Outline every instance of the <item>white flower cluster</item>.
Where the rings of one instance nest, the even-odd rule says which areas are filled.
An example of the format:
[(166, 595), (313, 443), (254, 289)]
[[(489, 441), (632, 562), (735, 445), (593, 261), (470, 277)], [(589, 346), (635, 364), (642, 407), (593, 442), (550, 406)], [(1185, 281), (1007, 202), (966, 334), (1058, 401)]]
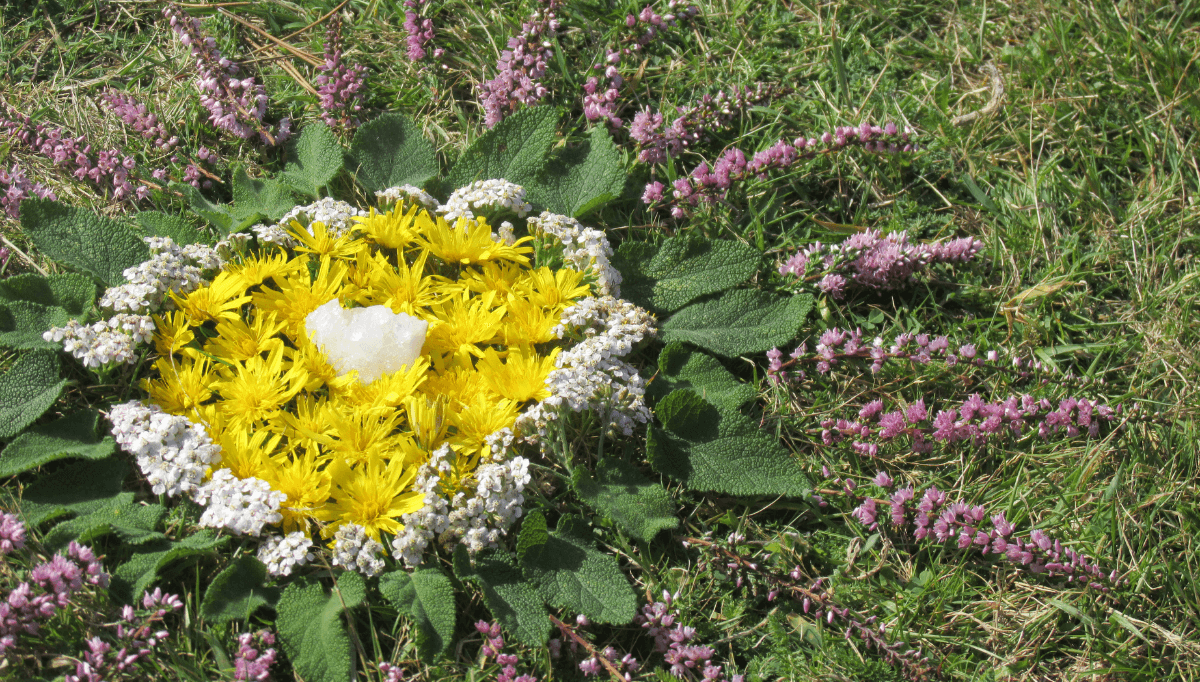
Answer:
[(287, 576), (291, 574), (295, 567), (313, 561), (314, 556), (311, 550), (313, 543), (302, 531), (295, 531), (285, 536), (275, 535), (269, 536), (259, 549), (257, 555), (260, 561), (265, 564), (269, 573), (274, 576)]
[(430, 461), (419, 467), (413, 489), (424, 494), (424, 503), (418, 511), (405, 514), (401, 517), (403, 528), (392, 541), (393, 557), (403, 561), (409, 567), (414, 567), (422, 563), (422, 557), (431, 540), (449, 528), (449, 503), (440, 493), (441, 476), (450, 472), (451, 466), (448, 460), (452, 456), (449, 445), (444, 444), (431, 454)]
[(280, 506), (288, 498), (285, 494), (272, 489), (266, 481), (256, 478), (239, 479), (228, 469), (221, 469), (213, 472), (211, 479), (196, 491), (192, 498), (199, 504), (206, 507), (200, 519), (200, 526), (228, 529), (238, 534), (258, 535), (264, 525), (277, 523), (283, 519), (278, 511)]
[(155, 325), (149, 315), (171, 305), (166, 293), (173, 291), (180, 293), (191, 291), (203, 283), (203, 272), (223, 267), (224, 261), (213, 247), (197, 244), (180, 247), (167, 237), (146, 237), (145, 241), (153, 254), (151, 259), (123, 271), (127, 283), (107, 289), (99, 301), (101, 308), (118, 312), (113, 317), (86, 326), (72, 319), (65, 327), (50, 329), (42, 335), (47, 342), (62, 342), (65, 350), (91, 369), (113, 362), (131, 364), (137, 361), (136, 344), (151, 341)]
[(372, 577), (382, 572), (385, 566), (383, 561), (379, 556), (384, 550), (383, 545), (368, 536), (364, 527), (357, 524), (343, 524), (335, 533), (335, 542), (333, 555), (333, 565), (356, 571), (368, 577)]
[(62, 343), (64, 350), (80, 360), (85, 367), (96, 368), (112, 363), (134, 364), (137, 360), (136, 345), (153, 339), (154, 321), (147, 315), (118, 314), (108, 320), (101, 320), (91, 325), (83, 325), (75, 320), (70, 320), (65, 327), (55, 327), (43, 333), (42, 337), (46, 342)]
[(352, 218), (365, 215), (369, 212), (356, 208), (349, 203), (326, 197), (311, 204), (295, 207), (287, 212), (278, 222), (272, 225), (256, 224), (251, 229), (261, 242), (277, 244), (286, 248), (291, 248), (297, 245), (296, 240), (288, 234), (287, 227), (293, 221), (297, 221), (306, 229), (314, 222), (322, 222), (333, 236), (337, 237), (345, 234), (357, 224)]
[(225, 264), (214, 247), (200, 244), (191, 244), (180, 248), (172, 239), (164, 237), (148, 237), (143, 240), (149, 245), (152, 255), (151, 259), (123, 271), (127, 283), (107, 289), (100, 300), (100, 307), (118, 312), (153, 313), (170, 304), (167, 292), (185, 293), (197, 288), (203, 281), (204, 271), (218, 269)]
[(167, 414), (156, 405), (146, 406), (136, 400), (112, 406), (108, 418), (113, 423), (112, 433), (119, 446), (135, 457), (138, 465), (152, 487), (153, 493), (169, 495), (192, 494), (199, 489), (207, 466), (221, 461), (221, 447), (212, 441), (202, 425), (194, 423), (184, 417)]
[(522, 457), (508, 457), (514, 438), (512, 432), (507, 428), (490, 435), (487, 440), (492, 447), (492, 462), (479, 465), (472, 475), (475, 483), (473, 494), (463, 491), (457, 492), (449, 502), (440, 494), (440, 481), (452, 468), (450, 460), (454, 453), (444, 444), (418, 472), (415, 489), (425, 493), (425, 503), (421, 510), (402, 516), (404, 527), (392, 542), (393, 555), (410, 567), (420, 565), (425, 550), (435, 536), (443, 546), (449, 547), (461, 541), (472, 554), (488, 547), (495, 547), (507, 533), (509, 527), (523, 514), (524, 490), (531, 480), (528, 460)]
[(621, 274), (610, 264), (613, 252), (602, 230), (584, 227), (573, 218), (543, 211), (539, 216), (528, 220), (530, 231), (544, 233), (557, 239), (563, 245), (563, 258), (565, 263), (582, 272), (591, 272), (597, 279), (599, 294), (620, 297)]
[(627, 301), (608, 296), (583, 298), (566, 310), (555, 332), (560, 338), (571, 330), (578, 330), (585, 337), (573, 347), (561, 353), (556, 360), (557, 369), (551, 371), (546, 380), (551, 395), (519, 416), (516, 425), (527, 441), (543, 443), (549, 423), (557, 418), (564, 407), (573, 412), (595, 411), (617, 432), (629, 436), (637, 425), (647, 423), (651, 416), (644, 400), (645, 382), (635, 368), (622, 360), (641, 341), (656, 334), (655, 319), (651, 314)]
[(522, 186), (500, 179), (477, 181), (454, 191), (444, 205), (439, 206), (437, 210), (447, 221), (453, 223), (459, 216), (474, 220), (476, 216), (472, 209), (480, 209), (486, 207), (510, 210), (523, 218), (533, 207), (525, 201), (526, 192)]
[(390, 187), (384, 190), (375, 192), (377, 203), (380, 207), (388, 206), (403, 201), (407, 206), (415, 202), (430, 211), (435, 211), (439, 203), (433, 196), (417, 187), (410, 185)]

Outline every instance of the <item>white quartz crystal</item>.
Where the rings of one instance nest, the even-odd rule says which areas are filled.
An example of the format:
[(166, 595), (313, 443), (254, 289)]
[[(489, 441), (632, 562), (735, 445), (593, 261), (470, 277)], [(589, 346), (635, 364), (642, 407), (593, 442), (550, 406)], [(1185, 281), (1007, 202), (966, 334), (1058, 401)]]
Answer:
[(314, 343), (322, 347), (330, 363), (341, 376), (357, 369), (360, 382), (370, 383), (385, 374), (393, 373), (411, 364), (420, 356), (429, 323), (403, 313), (394, 313), (387, 306), (379, 305), (362, 308), (343, 309), (336, 298), (319, 307), (307, 316), (305, 321), (307, 333)]

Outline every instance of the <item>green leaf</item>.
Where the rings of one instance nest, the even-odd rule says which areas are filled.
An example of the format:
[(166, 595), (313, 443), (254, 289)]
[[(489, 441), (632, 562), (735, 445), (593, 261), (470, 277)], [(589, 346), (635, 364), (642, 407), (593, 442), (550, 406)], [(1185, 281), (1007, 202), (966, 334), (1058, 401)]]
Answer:
[(354, 679), (354, 655), (351, 641), (342, 617), (344, 612), (361, 604), (365, 597), (365, 584), (358, 574), (349, 571), (338, 574), (338, 585), (328, 592), (318, 581), (308, 578), (295, 581), (288, 585), (278, 602), (276, 624), (283, 647), (297, 674), (307, 682), (348, 682)]
[(759, 353), (785, 344), (796, 337), (812, 306), (812, 297), (807, 295), (775, 296), (757, 290), (732, 290), (715, 297), (692, 304), (674, 314), (661, 325), (661, 337), (664, 342), (683, 341), (728, 357)]
[(597, 209), (620, 196), (624, 188), (626, 176), (621, 163), (621, 155), (604, 126), (592, 127), (589, 140), (573, 148), (561, 152), (551, 159), (539, 175), (536, 182), (527, 189), (531, 201), (544, 207), (552, 212), (577, 218)]
[(219, 235), (227, 235), (234, 231), (234, 219), (232, 213), (232, 206), (214, 203), (205, 198), (199, 189), (185, 183), (171, 182), (170, 188), (182, 194), (188, 199), (192, 211), (201, 217), (214, 227)]
[(446, 652), (452, 643), (456, 619), (456, 611), (454, 591), (450, 579), (437, 568), (418, 569), (411, 574), (404, 571), (397, 571), (383, 575), (380, 580), (379, 588), (384, 597), (401, 613), (412, 619), (417, 628), (417, 641), (423, 660), (430, 661)]
[(547, 162), (547, 153), (554, 141), (559, 112), (549, 105), (520, 110), (485, 133), (463, 152), (443, 181), (443, 192), (448, 193), (478, 180), (501, 179), (528, 187), (536, 182), (537, 175)]
[(65, 458), (101, 459), (110, 456), (116, 450), (116, 444), (111, 436), (99, 437), (96, 431), (99, 419), (98, 410), (82, 410), (47, 424), (35, 427), (21, 434), (0, 453), (0, 476), (9, 476), (24, 472), (52, 461)]
[(181, 246), (193, 244), (202, 244), (211, 245), (216, 242), (209, 234), (193, 227), (187, 220), (180, 216), (172, 215), (157, 211), (140, 211), (134, 217), (147, 236), (168, 237)]
[(319, 198), (321, 188), (325, 186), (342, 170), (344, 163), (344, 151), (332, 130), (324, 123), (317, 122), (307, 125), (300, 135), (289, 144), (289, 160), (281, 176), (282, 180), (297, 191), (313, 198)]
[(122, 483), (129, 473), (129, 466), (121, 459), (109, 458), (101, 460), (71, 463), (50, 473), (41, 475), (23, 491), (20, 502), (21, 512), (29, 526), (37, 526), (45, 521), (66, 514), (87, 514), (116, 503), (116, 497), (121, 493)]
[(150, 255), (147, 246), (129, 226), (86, 210), (49, 200), (33, 198), (21, 202), (21, 228), (46, 256), (85, 272), (109, 286), (124, 283), (123, 271), (148, 259)]
[(749, 279), (757, 270), (761, 257), (757, 250), (740, 242), (728, 240), (710, 240), (695, 238), (690, 235), (681, 235), (666, 240), (657, 249), (643, 243), (627, 242), (619, 248), (616, 266), (629, 277), (622, 285), (622, 293), (624, 297), (649, 309), (667, 312), (678, 310), (698, 297), (731, 288)]
[(42, 415), (57, 399), (68, 382), (59, 378), (60, 365), (58, 356), (50, 351), (38, 350), (21, 355), (7, 372), (0, 376), (0, 438), (11, 438)]
[(161, 539), (153, 541), (144, 546), (141, 552), (135, 554), (125, 563), (117, 567), (112, 573), (110, 589), (118, 599), (128, 603), (137, 598), (159, 577), (159, 573), (170, 564), (178, 560), (207, 554), (229, 542), (229, 536), (220, 536), (211, 529), (203, 529), (176, 542)]
[(116, 533), (128, 544), (141, 544), (154, 540), (162, 540), (165, 536), (154, 530), (166, 512), (165, 506), (157, 505), (142, 505), (134, 502), (134, 493), (121, 493), (113, 499), (111, 504), (92, 512), (58, 524), (45, 535), (43, 542), (49, 548), (54, 549), (63, 547), (72, 540), (84, 544), (111, 533)]
[(259, 220), (261, 215), (272, 222), (277, 222), (296, 205), (289, 188), (282, 182), (268, 178), (258, 179), (250, 179), (244, 167), (239, 165), (234, 171), (232, 179), (233, 208), (232, 214), (235, 221), (244, 221), (252, 219)]
[[(637, 597), (615, 559), (595, 549), (593, 533), (581, 517), (566, 515), (560, 519), (557, 530), (546, 535), (544, 517), (535, 511), (526, 516), (518, 543), (527, 550), (521, 555), (521, 564), (525, 574), (550, 606), (579, 612), (598, 622), (621, 625), (630, 622), (636, 614)], [(528, 524), (534, 537), (528, 540), (525, 536)], [(547, 538), (540, 546), (535, 543), (541, 538)]]
[(394, 112), (388, 112), (359, 127), (350, 144), (350, 166), (359, 182), (372, 192), (403, 185), (422, 186), (440, 171), (433, 145), (422, 135), (420, 129), (405, 116)]
[(460, 544), (454, 549), (454, 573), (460, 580), (474, 582), (481, 590), (488, 608), (494, 618), (519, 642), (531, 647), (543, 647), (548, 640), (550, 625), (547, 612), (537, 592), (524, 578), (513, 556), (501, 550), (484, 550), (477, 554), (473, 565), (464, 544)]
[(95, 281), (89, 277), (78, 273), (68, 273), (52, 274), (47, 277), (37, 274), (27, 273), (0, 280), (0, 301), (27, 301), (45, 306), (62, 308), (74, 317), (80, 317), (88, 313), (97, 297), (97, 287)]
[(70, 316), (63, 308), (46, 306), (28, 301), (0, 302), (0, 347), (28, 350), (41, 348), (54, 350), (62, 348), (62, 344), (44, 340), (41, 334), (53, 327), (62, 327), (70, 320)]
[(268, 576), (266, 566), (255, 557), (246, 555), (241, 557), (226, 568), (213, 579), (206, 590), (200, 611), (204, 618), (215, 623), (224, 623), (235, 620), (248, 620), (259, 607), (272, 605), (279, 599), (280, 588), (265, 586)]
[(646, 477), (632, 464), (614, 457), (606, 457), (596, 466), (596, 478), (592, 478), (582, 467), (577, 470), (573, 478), (574, 487), (581, 500), (606, 517), (610, 519), (629, 534), (649, 543), (660, 530), (678, 527), (678, 521), (675, 508), (666, 489)]
[(757, 393), (753, 386), (739, 381), (713, 356), (686, 347), (681, 343), (676, 341), (668, 344), (660, 353), (658, 361), (659, 372), (654, 381), (647, 386), (647, 393), (653, 400), (659, 400), (678, 388), (692, 388), (705, 400), (721, 410), (736, 410), (756, 397)]
[(754, 421), (736, 410), (719, 410), (689, 389), (678, 389), (660, 401), (654, 410), (664, 426), (651, 425), (647, 439), (647, 457), (653, 469), (686, 485), (689, 489), (737, 495), (782, 495), (800, 498), (809, 492), (810, 484), (801, 471), (799, 464), (774, 436), (760, 429)]

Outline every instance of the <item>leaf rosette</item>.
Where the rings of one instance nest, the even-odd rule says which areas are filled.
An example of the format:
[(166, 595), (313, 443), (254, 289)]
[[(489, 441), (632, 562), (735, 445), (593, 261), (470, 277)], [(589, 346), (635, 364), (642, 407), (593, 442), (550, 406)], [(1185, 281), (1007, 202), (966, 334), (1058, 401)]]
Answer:
[[(190, 256), (194, 275), (171, 282), (158, 294), (111, 288), (100, 301), (104, 309), (137, 311), (131, 298), (162, 301), (162, 310), (152, 318), (153, 372), (140, 382), (148, 400), (114, 407), (114, 436), (121, 447), (133, 454), (156, 492), (186, 493), (207, 508), (200, 524), (248, 534), (289, 534), (330, 541), (334, 563), (372, 575), (384, 568), (376, 555), (390, 539), (396, 556), (414, 566), (434, 536), (448, 543), (464, 540), (473, 551), (494, 545), (520, 513), (528, 461), (515, 455), (514, 443), (522, 437), (533, 443), (564, 408), (579, 410), (613, 402), (600, 395), (590, 401), (556, 394), (555, 372), (569, 384), (574, 361), (563, 358), (580, 339), (595, 342), (595, 312), (633, 306), (610, 296), (615, 288), (603, 234), (551, 213), (529, 220), (531, 236), (517, 238), (507, 222), (495, 233), (485, 217), (460, 216), (450, 221), (403, 193), (384, 191), (381, 210), (359, 211), (327, 200), (293, 210), (274, 229), (256, 225), (257, 247), (246, 237), (182, 249), (163, 237), (150, 239), (152, 252)], [(427, 331), (418, 358), (374, 378), (342, 364), (311, 330), (313, 312), (333, 301), (343, 310), (379, 306), (425, 323)], [(284, 574), (298, 562), (260, 554), (265, 563)], [(268, 543), (305, 554), (308, 543)], [(646, 422), (650, 412), (638, 401), (634, 415)], [(208, 453), (189, 465), (181, 464), (191, 453)], [(623, 394), (641, 399), (641, 384)], [(643, 310), (643, 335), (653, 334)]]

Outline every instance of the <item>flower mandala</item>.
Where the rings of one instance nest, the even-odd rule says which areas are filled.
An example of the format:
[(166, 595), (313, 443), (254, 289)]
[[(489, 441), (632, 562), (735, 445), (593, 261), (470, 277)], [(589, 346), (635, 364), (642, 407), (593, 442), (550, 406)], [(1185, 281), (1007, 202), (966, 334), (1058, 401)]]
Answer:
[[(533, 262), (532, 237), (509, 241), (494, 238), (487, 220), (460, 218), (451, 223), (416, 204), (356, 217), (352, 230), (335, 230), (318, 221), (285, 225), (294, 247), (265, 242), (261, 251), (229, 260), (210, 281), (189, 291), (169, 293), (175, 308), (154, 316), (155, 376), (142, 381), (151, 401), (164, 411), (203, 425), (220, 450), (221, 478), (273, 491), (281, 501), (255, 494), (259, 525), (278, 523), (283, 534), (316, 533), (331, 542), (342, 528), (378, 543), (402, 533), (405, 521), (437, 499), (468, 498), (481, 487), (476, 468), (491, 479), (508, 455), (519, 414), (551, 398), (550, 375), (560, 367), (564, 313), (592, 294), (608, 264), (594, 261), (585, 269), (538, 267)], [(306, 320), (318, 307), (336, 299), (343, 308), (382, 306), (425, 322), (428, 330), (420, 357), (398, 370), (365, 384), (354, 370), (339, 370), (306, 329)], [(519, 484), (529, 481), (522, 464), (505, 470)]]

